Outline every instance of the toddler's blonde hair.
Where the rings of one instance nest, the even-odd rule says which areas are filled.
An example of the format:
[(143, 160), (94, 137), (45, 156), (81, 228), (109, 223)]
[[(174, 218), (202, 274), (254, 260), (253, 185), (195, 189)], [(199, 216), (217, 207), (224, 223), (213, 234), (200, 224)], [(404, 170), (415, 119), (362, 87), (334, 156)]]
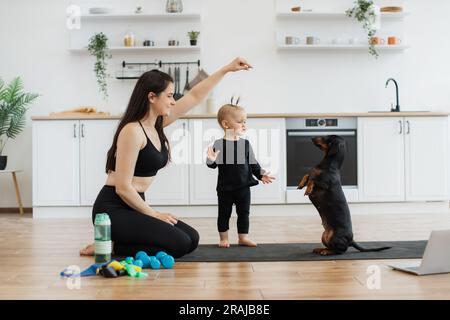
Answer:
[(233, 96), (231, 99), (231, 103), (221, 106), (217, 114), (217, 120), (220, 126), (223, 128), (222, 123), (223, 120), (226, 120), (227, 117), (235, 112), (240, 111), (244, 111), (246, 110), (242, 107), (238, 105), (240, 98), (239, 96), (234, 104), (233, 102), (234, 98)]

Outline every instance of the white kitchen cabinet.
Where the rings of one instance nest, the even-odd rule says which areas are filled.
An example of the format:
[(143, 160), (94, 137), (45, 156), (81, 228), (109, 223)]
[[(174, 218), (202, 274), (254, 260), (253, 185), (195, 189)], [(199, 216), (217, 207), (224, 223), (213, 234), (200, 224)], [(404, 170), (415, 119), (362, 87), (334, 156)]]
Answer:
[(80, 204), (89, 206), (93, 204), (100, 190), (106, 182), (107, 176), (105, 170), (107, 153), (112, 144), (113, 140), (119, 121), (117, 120), (86, 120), (80, 122), (80, 187)]
[[(257, 119), (248, 119), (248, 125), (247, 138), (251, 143), (258, 161), (263, 169), (265, 169), (275, 176), (276, 180), (272, 184), (264, 185), (261, 182), (258, 186), (252, 187), (252, 204), (285, 203), (285, 189), (286, 185), (285, 178), (285, 120), (281, 118), (263, 119), (265, 118)], [(190, 204), (208, 204), (213, 205), (217, 204), (217, 195), (216, 190), (217, 180), (218, 170), (206, 167), (206, 151), (208, 146), (213, 144), (214, 140), (223, 138), (223, 131), (218, 124), (216, 119), (207, 119), (203, 120), (190, 120), (190, 134), (193, 142), (190, 187)]]
[(396, 117), (394, 118), (359, 118), (358, 123), (358, 148), (360, 201), (374, 202), (383, 201), (443, 201), (448, 199), (448, 121), (447, 117)]
[(358, 118), (358, 184), (360, 200), (365, 202), (392, 201), (404, 201), (405, 195), (404, 162), (404, 149), (403, 118), (399, 117), (387, 118)]
[(51, 120), (47, 121), (33, 121), (33, 206), (91, 206), (99, 191), (106, 181), (105, 167), (107, 150), (110, 148), (118, 121), (114, 120)]
[(190, 188), (190, 205), (217, 205), (217, 196), (216, 187), (217, 183), (218, 169), (212, 169), (206, 166), (206, 157), (207, 147), (212, 145), (215, 140), (223, 137), (223, 131), (220, 127), (216, 119), (205, 119), (197, 120), (191, 119), (189, 122), (189, 128), (190, 138), (192, 142), (192, 149), (190, 171), (190, 180), (189, 184)]
[(405, 151), (406, 201), (436, 201), (448, 199), (448, 146), (449, 142), (448, 137), (448, 119), (445, 117), (429, 117), (425, 118), (415, 117), (409, 117), (405, 119)]
[(189, 205), (189, 170), (190, 148), (188, 124), (188, 120), (178, 120), (164, 129), (167, 137), (170, 143), (171, 151), (171, 160), (166, 167), (162, 168), (154, 178), (151, 186), (146, 193), (146, 201), (151, 205)]
[(79, 205), (80, 198), (79, 179), (79, 157), (80, 153), (79, 138), (79, 121), (67, 120), (61, 121), (35, 121), (32, 128), (33, 134), (33, 205), (38, 206)]
[(276, 204), (285, 203), (286, 181), (286, 130), (284, 118), (251, 118), (247, 120), (248, 126), (248, 132), (247, 137), (253, 148), (257, 159), (261, 167), (276, 178), (271, 184), (263, 184), (260, 180), (259, 185), (252, 187), (252, 204)]

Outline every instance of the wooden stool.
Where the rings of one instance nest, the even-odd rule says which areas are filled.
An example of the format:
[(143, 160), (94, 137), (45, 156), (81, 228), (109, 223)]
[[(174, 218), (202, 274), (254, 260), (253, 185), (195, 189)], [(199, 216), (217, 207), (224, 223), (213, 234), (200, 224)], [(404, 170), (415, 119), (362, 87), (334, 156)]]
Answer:
[(23, 215), (24, 212), (21, 198), (20, 194), (19, 187), (17, 180), (16, 175), (17, 172), (21, 172), (23, 170), (0, 170), (0, 174), (3, 173), (12, 173), (12, 176), (16, 194), (17, 199), (19, 206), (20, 215)]

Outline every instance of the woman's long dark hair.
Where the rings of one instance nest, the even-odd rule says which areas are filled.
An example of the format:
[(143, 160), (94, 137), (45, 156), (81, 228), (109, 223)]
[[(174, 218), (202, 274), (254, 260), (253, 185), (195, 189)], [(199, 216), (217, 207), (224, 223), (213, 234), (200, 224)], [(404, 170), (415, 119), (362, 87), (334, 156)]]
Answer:
[[(115, 158), (117, 147), (117, 142), (120, 131), (121, 131), (127, 123), (140, 121), (149, 111), (149, 105), (148, 94), (152, 92), (158, 95), (166, 89), (170, 82), (174, 80), (167, 74), (156, 69), (144, 73), (138, 80), (131, 96), (129, 103), (116, 131), (112, 145), (107, 154), (106, 171), (107, 175), (111, 171), (115, 171)], [(170, 149), (169, 142), (163, 131), (163, 116), (158, 116), (155, 125), (156, 130), (160, 139), (162, 148), (167, 146), (169, 153), (169, 160), (170, 158)]]

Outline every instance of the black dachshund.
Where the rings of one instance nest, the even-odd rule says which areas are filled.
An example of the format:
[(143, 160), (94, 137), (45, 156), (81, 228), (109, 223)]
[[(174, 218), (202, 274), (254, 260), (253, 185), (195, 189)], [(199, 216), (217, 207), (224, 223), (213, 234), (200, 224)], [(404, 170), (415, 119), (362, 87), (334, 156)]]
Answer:
[(313, 143), (325, 153), (323, 160), (307, 174), (303, 177), (299, 184), (298, 189), (302, 189), (306, 185), (305, 195), (307, 195), (321, 216), (323, 226), (325, 230), (322, 235), (322, 242), (326, 248), (320, 248), (314, 249), (314, 253), (324, 255), (341, 254), (347, 251), (348, 247), (353, 247), (362, 252), (382, 251), (391, 248), (387, 247), (368, 249), (363, 248), (353, 241), (352, 223), (349, 209), (341, 184), (340, 169), (344, 161), (345, 149), (345, 141), (341, 136), (332, 135), (324, 137), (317, 137), (312, 139)]

